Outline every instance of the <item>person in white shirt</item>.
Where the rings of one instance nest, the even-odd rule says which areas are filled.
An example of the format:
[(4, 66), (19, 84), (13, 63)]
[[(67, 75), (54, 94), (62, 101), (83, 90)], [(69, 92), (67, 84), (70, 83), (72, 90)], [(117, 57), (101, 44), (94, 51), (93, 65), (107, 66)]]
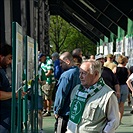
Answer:
[(77, 85), (73, 90), (71, 94), (71, 99), (70, 112), (69, 119), (67, 127), (67, 132), (65, 133), (93, 133), (91, 132), (100, 133), (114, 133), (117, 128), (119, 125), (120, 119), (119, 114), (119, 110), (117, 98), (113, 90), (108, 86), (105, 83), (101, 76), (102, 71), (101, 67), (101, 63), (98, 61), (93, 60), (89, 60), (83, 62), (80, 67), (80, 78), (81, 84)]
[(133, 77), (133, 72), (128, 78), (128, 80), (126, 82), (128, 86), (132, 93), (132, 109), (130, 113), (133, 114), (133, 83), (132, 85)]

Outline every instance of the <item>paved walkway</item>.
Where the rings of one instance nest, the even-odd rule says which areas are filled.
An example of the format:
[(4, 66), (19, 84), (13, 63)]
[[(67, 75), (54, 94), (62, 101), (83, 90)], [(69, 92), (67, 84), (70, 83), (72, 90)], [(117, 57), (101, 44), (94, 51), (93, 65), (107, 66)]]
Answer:
[[(124, 115), (122, 120), (122, 124), (120, 125), (116, 131), (116, 133), (133, 133), (133, 115), (131, 114), (130, 113), (131, 107), (128, 107), (126, 103), (125, 106), (125, 110)], [(51, 115), (53, 116), (48, 117), (44, 117), (44, 123), (43, 121), (44, 129), (45, 133), (54, 133), (54, 124), (55, 120), (53, 114)]]
[(125, 106), (125, 108), (124, 115), (122, 119), (122, 123), (118, 128), (116, 131), (116, 133), (133, 133), (133, 114), (130, 114), (131, 108), (132, 107), (128, 107), (126, 103)]

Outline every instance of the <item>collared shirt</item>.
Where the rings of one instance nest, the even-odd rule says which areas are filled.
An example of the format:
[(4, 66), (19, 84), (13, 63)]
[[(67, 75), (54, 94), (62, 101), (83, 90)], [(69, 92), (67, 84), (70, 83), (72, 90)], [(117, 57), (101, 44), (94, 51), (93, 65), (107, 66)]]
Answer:
[[(47, 57), (46, 61), (43, 63), (41, 63), (41, 67), (44, 73), (43, 77), (44, 75), (45, 78), (43, 79), (46, 79), (46, 84), (50, 84), (55, 83), (54, 72), (54, 68), (52, 59), (51, 59)], [(50, 70), (52, 71), (52, 74), (48, 77), (45, 76), (45, 73), (47, 73), (49, 69)]]
[(54, 61), (54, 76), (56, 80), (59, 80), (60, 76), (62, 72), (62, 69), (61, 68), (59, 59), (58, 59)]
[(54, 114), (59, 114), (57, 115), (62, 116), (69, 115), (70, 109), (69, 105), (70, 103), (70, 98), (71, 92), (76, 85), (80, 83), (79, 74), (79, 68), (76, 66), (71, 67), (69, 70), (68, 70), (64, 72), (63, 72), (58, 82), (58, 89), (57, 89), (55, 101), (54, 106)]

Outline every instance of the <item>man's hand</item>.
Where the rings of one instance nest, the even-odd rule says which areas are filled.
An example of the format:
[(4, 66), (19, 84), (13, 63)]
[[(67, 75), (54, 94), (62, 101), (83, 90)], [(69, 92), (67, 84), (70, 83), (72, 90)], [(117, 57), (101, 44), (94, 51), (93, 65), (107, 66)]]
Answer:
[[(27, 93), (28, 92), (21, 91), (21, 97), (24, 97)], [(18, 92), (16, 92), (16, 98), (18, 98)]]
[(118, 90), (116, 93), (117, 98), (120, 98), (120, 92)]
[(45, 79), (44, 81), (41, 81), (39, 78), (38, 83), (41, 85), (47, 84), (46, 83)]
[(55, 115), (56, 120), (59, 116), (58, 114), (55, 114)]

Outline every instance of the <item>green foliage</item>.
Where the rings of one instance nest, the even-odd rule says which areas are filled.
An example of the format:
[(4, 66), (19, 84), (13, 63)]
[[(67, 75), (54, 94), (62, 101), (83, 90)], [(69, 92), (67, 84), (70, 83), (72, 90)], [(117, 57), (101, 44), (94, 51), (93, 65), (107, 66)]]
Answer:
[(50, 37), (51, 53), (52, 53), (56, 51), (56, 52), (61, 53), (65, 51), (69, 51), (70, 53), (73, 49), (77, 48), (81, 48), (83, 52), (83, 55), (88, 55), (97, 53), (96, 52), (96, 44), (95, 44), (92, 42), (85, 36), (80, 32), (74, 28), (68, 23), (59, 16), (50, 16)]

